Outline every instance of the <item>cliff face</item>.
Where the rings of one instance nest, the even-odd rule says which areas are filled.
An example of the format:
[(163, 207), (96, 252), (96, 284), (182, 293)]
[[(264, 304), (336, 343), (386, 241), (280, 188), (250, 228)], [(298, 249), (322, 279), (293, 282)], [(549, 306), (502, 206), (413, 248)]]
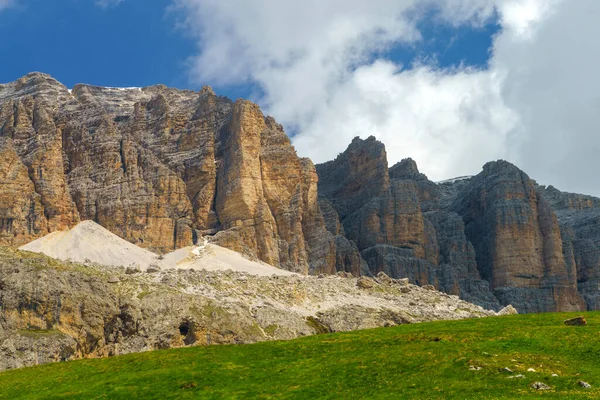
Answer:
[(411, 281), (421, 285), (430, 284), (448, 293), (455, 294), (492, 309), (501, 307), (485, 281), (481, 280), (477, 268), (473, 246), (466, 238), (462, 220), (458, 214), (442, 208), (440, 188), (418, 171), (413, 160), (407, 159), (388, 169), (386, 152), (383, 144), (371, 137), (365, 140), (355, 138), (346, 151), (333, 161), (316, 166), (319, 176), (319, 195), (333, 207), (340, 217), (345, 235), (357, 247), (373, 275), (381, 271), (393, 277), (408, 277)]
[(443, 291), (495, 310), (511, 302), (520, 312), (600, 309), (600, 199), (538, 186), (523, 171), (503, 161), (488, 163), (476, 177), (436, 184), (419, 171), (415, 162), (409, 158), (389, 168), (384, 145), (373, 138), (353, 140), (348, 149), (334, 160), (315, 167), (309, 159), (299, 158), (282, 127), (251, 102), (217, 97), (208, 86), (198, 92), (172, 89), (162, 86), (122, 89), (77, 85), (71, 91), (48, 75), (32, 73), (12, 83), (0, 85), (0, 245), (18, 246), (57, 230), (69, 229), (82, 220), (93, 220), (134, 244), (164, 252), (190, 245), (208, 234), (219, 244), (287, 270), (308, 274), (330, 274), (344, 270), (356, 276), (383, 272), (396, 278), (406, 277), (419, 285), (430, 284)]
[(457, 196), (452, 208), (463, 217), (467, 236), (476, 250), (478, 266), (483, 278), (489, 281), (496, 295), (502, 303), (511, 303), (525, 312), (556, 311), (570, 311), (584, 309), (584, 302), (577, 290), (577, 271), (564, 260), (562, 239), (558, 220), (549, 202), (536, 190), (535, 183), (524, 173), (510, 163), (499, 161), (486, 164), (480, 174), (472, 178)]
[(67, 229), (82, 220), (91, 219), (133, 243), (161, 251), (187, 246), (203, 234), (216, 234), (217, 243), (256, 257), (273, 265), (303, 273), (314, 272), (334, 273), (336, 266), (336, 240), (327, 230), (317, 201), (317, 175), (310, 160), (298, 158), (283, 130), (272, 118), (265, 118), (256, 105), (242, 100), (235, 103), (215, 95), (208, 86), (199, 92), (170, 89), (161, 85), (140, 89), (119, 89), (77, 85), (70, 91), (48, 75), (33, 73), (0, 88), (0, 244), (19, 245), (53, 231)]
[(406, 159), (388, 169), (384, 145), (372, 137), (366, 140), (355, 139), (346, 151), (333, 161), (316, 166), (320, 178), (319, 193), (338, 213), (345, 236), (355, 243), (372, 273), (383, 271), (393, 277), (407, 277), (420, 284), (431, 284), (444, 291), (489, 307), (512, 304), (521, 312), (566, 311), (598, 308), (600, 271), (600, 200), (585, 196), (560, 193), (553, 188), (540, 188), (526, 174), (510, 163), (499, 161), (486, 164), (480, 174), (474, 177), (438, 184), (432, 182), (419, 172), (413, 160)]
[(589, 310), (600, 310), (600, 199), (591, 196), (561, 192), (552, 186), (546, 187), (541, 186), (536, 189), (548, 199), (558, 218), (562, 235), (564, 258), (567, 266), (577, 271), (577, 286), (585, 301)]

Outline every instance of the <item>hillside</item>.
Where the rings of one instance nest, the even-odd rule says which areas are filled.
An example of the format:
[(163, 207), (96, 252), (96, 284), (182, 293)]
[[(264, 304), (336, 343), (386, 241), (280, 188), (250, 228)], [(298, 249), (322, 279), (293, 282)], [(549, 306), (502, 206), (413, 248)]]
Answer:
[[(202, 255), (197, 259), (182, 259), (178, 269), (153, 267), (143, 271), (134, 268), (108, 267), (93, 263), (62, 262), (39, 254), (0, 247), (0, 371), (45, 363), (110, 356), (177, 347), (248, 343), (272, 340), (285, 340), (327, 332), (337, 332), (447, 319), (478, 318), (497, 314), (444, 293), (380, 275), (375, 279), (363, 277), (357, 279), (348, 274), (318, 277), (295, 274), (264, 274), (268, 269), (278, 271), (273, 267), (251, 262), (238, 255), (211, 245), (200, 252), (220, 251)], [(201, 268), (204, 262), (208, 263), (208, 270)], [(230, 261), (233, 268), (225, 269)]]
[[(551, 314), (525, 315), (447, 322), (436, 322), (346, 333), (316, 336), (284, 342), (274, 342), (249, 345), (191, 348), (151, 352), (106, 359), (69, 362), (0, 373), (0, 399), (61, 398), (218, 398), (363, 399), (413, 398), (417, 399), (514, 398), (592, 399), (600, 396), (600, 367), (597, 361), (600, 354), (600, 346), (596, 338), (600, 323), (600, 313), (585, 313), (589, 325), (582, 327), (564, 326), (563, 320), (580, 314)], [(535, 390), (529, 386), (537, 381), (549, 386), (549, 390)], [(585, 389), (579, 385), (579, 381), (588, 382), (592, 388)]]

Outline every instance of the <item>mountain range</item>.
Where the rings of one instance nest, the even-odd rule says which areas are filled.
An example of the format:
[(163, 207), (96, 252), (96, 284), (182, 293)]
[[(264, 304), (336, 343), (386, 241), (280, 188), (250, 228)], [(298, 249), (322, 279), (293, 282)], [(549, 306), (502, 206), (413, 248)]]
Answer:
[(551, 186), (540, 186), (514, 165), (502, 160), (487, 163), (478, 175), (436, 184), (420, 173), (414, 160), (406, 159), (389, 167), (384, 144), (374, 138), (356, 139), (335, 160), (315, 166), (308, 158), (299, 158), (282, 126), (250, 102), (217, 96), (209, 86), (197, 91), (172, 89), (162, 85), (127, 89), (77, 85), (71, 90), (47, 74), (31, 73), (12, 83), (0, 85), (0, 245), (19, 246), (56, 231), (68, 230), (84, 220), (93, 220), (121, 238), (152, 251), (165, 253), (194, 244), (203, 238), (279, 268), (303, 274), (334, 274), (340, 270), (357, 275), (375, 275), (382, 271), (393, 278), (409, 278), (412, 283), (431, 286), (492, 310), (511, 303), (520, 312), (600, 310), (600, 199), (584, 195), (564, 193)]

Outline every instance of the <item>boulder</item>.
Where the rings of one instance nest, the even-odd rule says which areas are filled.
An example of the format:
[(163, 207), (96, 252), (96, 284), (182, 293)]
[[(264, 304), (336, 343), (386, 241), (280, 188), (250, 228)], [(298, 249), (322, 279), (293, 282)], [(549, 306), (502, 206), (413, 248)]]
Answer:
[(357, 287), (361, 289), (369, 289), (374, 288), (377, 284), (372, 278), (363, 276), (358, 278), (357, 283)]
[(497, 315), (500, 316), (510, 315), (514, 315), (518, 314), (518, 312), (512, 305), (508, 305), (497, 312)]
[(565, 325), (570, 326), (583, 326), (587, 325), (587, 323), (586, 319), (582, 316), (574, 318), (565, 320), (564, 323)]

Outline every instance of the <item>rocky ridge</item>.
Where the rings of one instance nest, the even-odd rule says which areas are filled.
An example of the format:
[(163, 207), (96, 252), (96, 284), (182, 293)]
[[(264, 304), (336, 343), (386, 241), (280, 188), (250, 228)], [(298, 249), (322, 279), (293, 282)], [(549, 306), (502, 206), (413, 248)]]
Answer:
[(85, 265), (58, 261), (39, 254), (0, 248), (0, 302), (2, 309), (0, 320), (0, 370), (73, 359), (109, 356), (134, 352), (185, 346), (251, 342), (289, 339), (312, 334), (389, 326), (442, 319), (455, 319), (491, 316), (495, 313), (461, 300), (456, 296), (409, 284), (407, 280), (395, 280), (383, 274), (374, 279), (366, 277), (356, 278), (347, 273), (330, 276), (258, 276), (233, 271), (151, 270), (140, 272), (91, 264)]
[(479, 175), (435, 183), (420, 172), (411, 158), (389, 167), (384, 145), (374, 138), (354, 139), (346, 151), (332, 161), (315, 167), (309, 159), (299, 158), (282, 128), (273, 118), (264, 116), (256, 104), (242, 100), (234, 102), (216, 95), (209, 86), (197, 91), (171, 89), (162, 85), (124, 89), (77, 85), (71, 91), (48, 75), (34, 73), (0, 87), (0, 244), (18, 246), (52, 232), (69, 229), (83, 220), (92, 220), (133, 244), (163, 253), (186, 247), (210, 235), (215, 243), (274, 266), (303, 274), (333, 274), (339, 271), (370, 276), (383, 272), (395, 278), (409, 278), (412, 283), (427, 285), (493, 310), (512, 303), (520, 312), (565, 311), (600, 308), (600, 198), (563, 193), (552, 187), (542, 187), (513, 165), (503, 161), (488, 163)]
[[(384, 145), (371, 136), (366, 141), (356, 137), (346, 151), (330, 162), (318, 165), (320, 201), (330, 203), (334, 211), (327, 211), (326, 216), (336, 212), (346, 237), (355, 243), (372, 274), (382, 271), (393, 277), (407, 277), (418, 284), (430, 284), (443, 291), (497, 310), (502, 305), (512, 304), (521, 312), (571, 311), (598, 308), (600, 265), (600, 200), (589, 196), (562, 193), (551, 187), (543, 188), (512, 164), (502, 161), (487, 163), (479, 175), (435, 183), (419, 172), (414, 160), (406, 159), (389, 168)], [(326, 225), (331, 232), (332, 223)]]

